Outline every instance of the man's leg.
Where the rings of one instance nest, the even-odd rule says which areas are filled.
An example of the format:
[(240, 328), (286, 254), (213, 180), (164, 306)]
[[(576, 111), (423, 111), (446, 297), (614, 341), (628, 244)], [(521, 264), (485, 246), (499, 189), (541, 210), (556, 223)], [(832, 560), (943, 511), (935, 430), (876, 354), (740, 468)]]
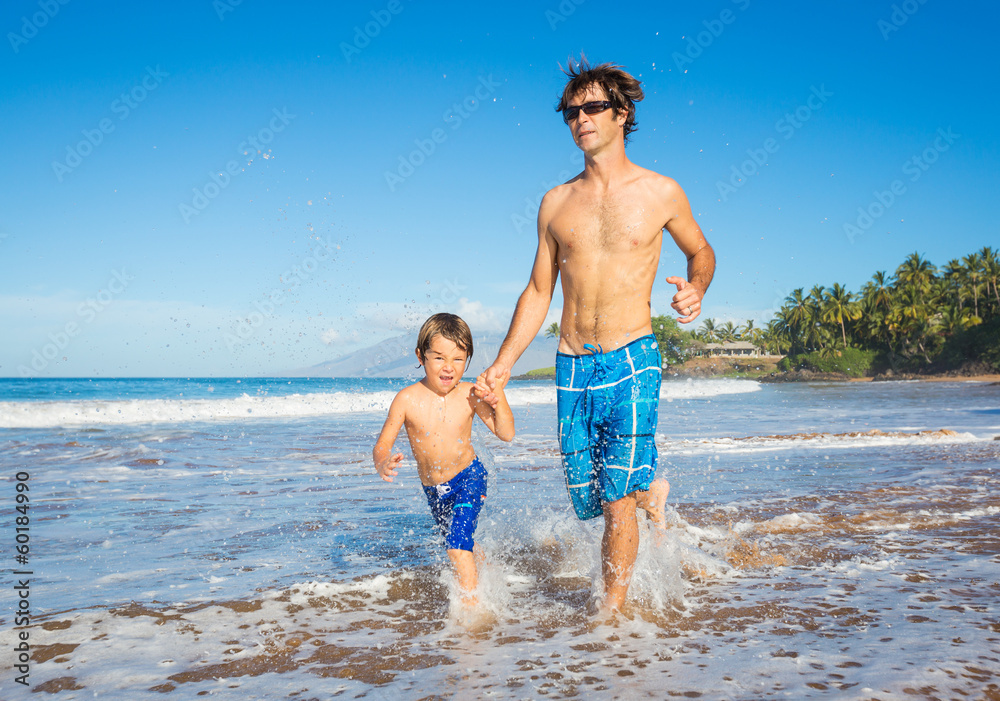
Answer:
[(670, 488), (669, 482), (659, 477), (651, 483), (649, 489), (635, 492), (637, 506), (645, 511), (648, 517), (657, 527), (662, 529), (666, 528), (665, 505)]
[(621, 609), (625, 602), (638, 550), (639, 535), (636, 513), (637, 501), (634, 493), (619, 500), (604, 504), (605, 528), (602, 543), (602, 569), (605, 593), (603, 608), (605, 612)]

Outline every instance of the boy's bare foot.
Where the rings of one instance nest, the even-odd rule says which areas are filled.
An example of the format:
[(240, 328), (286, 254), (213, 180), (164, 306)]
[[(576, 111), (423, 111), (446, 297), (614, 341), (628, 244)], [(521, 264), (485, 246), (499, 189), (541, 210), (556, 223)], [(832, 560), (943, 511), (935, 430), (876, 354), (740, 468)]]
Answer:
[(655, 526), (662, 529), (666, 529), (665, 506), (670, 488), (669, 482), (661, 477), (653, 481), (647, 491), (636, 492), (636, 505), (645, 511), (648, 519), (652, 521)]
[(474, 634), (487, 632), (499, 622), (497, 615), (483, 606), (477, 606), (473, 607), (465, 607), (461, 608), (456, 617), (456, 622), (464, 629), (469, 632)]

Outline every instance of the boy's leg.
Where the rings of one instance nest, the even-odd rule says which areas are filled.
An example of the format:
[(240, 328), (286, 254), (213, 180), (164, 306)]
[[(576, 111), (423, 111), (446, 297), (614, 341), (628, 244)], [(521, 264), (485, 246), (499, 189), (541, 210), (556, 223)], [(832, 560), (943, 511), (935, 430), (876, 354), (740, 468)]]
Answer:
[(478, 585), (478, 576), (474, 552), (458, 549), (448, 549), (447, 552), (456, 572), (462, 603), (467, 606), (477, 605), (478, 601), (475, 593)]
[(487, 489), (487, 471), (477, 457), (470, 467), (463, 471), (455, 480), (453, 516), (446, 539), (447, 551), (456, 571), (462, 602), (466, 605), (474, 605), (479, 602), (475, 594), (478, 583), (475, 550), (478, 549), (473, 539), (478, 523), (478, 518), (486, 497)]

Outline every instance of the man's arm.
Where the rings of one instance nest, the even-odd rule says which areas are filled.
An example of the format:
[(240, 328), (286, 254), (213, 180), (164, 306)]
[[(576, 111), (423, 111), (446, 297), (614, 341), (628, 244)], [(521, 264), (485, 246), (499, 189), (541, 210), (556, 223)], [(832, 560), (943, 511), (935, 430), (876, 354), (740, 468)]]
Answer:
[(701, 302), (713, 278), (716, 264), (714, 251), (705, 238), (692, 213), (689, 202), (684, 192), (676, 182), (667, 178), (666, 195), (674, 204), (674, 215), (667, 222), (665, 227), (678, 247), (687, 256), (687, 279), (671, 276), (666, 278), (666, 282), (677, 286), (677, 292), (672, 299), (671, 307), (679, 313), (679, 323), (690, 323), (700, 314), (702, 307)]
[(558, 245), (548, 230), (551, 206), (551, 191), (544, 197), (540, 206), (538, 218), (538, 245), (529, 283), (519, 298), (506, 336), (493, 363), (486, 371), (486, 382), (491, 387), (495, 386), (498, 375), (509, 372), (539, 331), (548, 311), (559, 272), (557, 263)]

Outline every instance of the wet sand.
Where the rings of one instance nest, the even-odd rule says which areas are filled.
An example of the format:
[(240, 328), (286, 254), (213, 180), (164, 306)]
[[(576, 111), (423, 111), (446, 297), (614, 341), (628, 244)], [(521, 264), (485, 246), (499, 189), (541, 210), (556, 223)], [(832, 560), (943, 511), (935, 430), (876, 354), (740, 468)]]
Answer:
[[(30, 470), (32, 506), (32, 689), (3, 686), (3, 699), (22, 699), (46, 691), (63, 700), (196, 698), (267, 699), (595, 698), (818, 699), (991, 699), (1000, 696), (1000, 460), (1000, 396), (984, 383), (797, 383), (775, 386), (736, 380), (698, 380), (665, 385), (657, 434), (661, 475), (672, 481), (665, 534), (641, 520), (639, 554), (626, 612), (613, 622), (599, 622), (587, 613), (600, 586), (600, 521), (578, 522), (568, 506), (554, 431), (553, 391), (545, 383), (511, 388), (519, 437), (510, 445), (475, 436), (476, 450), (490, 470), (489, 495), (476, 537), (486, 553), (480, 611), (470, 616), (458, 608), (453, 579), (411, 465), (392, 486), (377, 480), (369, 451), (384, 418), (386, 385), (320, 390), (310, 382), (249, 402), (241, 386), (219, 400), (199, 395), (187, 384), (148, 405), (101, 395), (82, 407), (70, 403), (22, 408), (10, 416), (43, 426), (0, 431), (3, 474)], [(12, 651), (14, 590), (9, 571), (0, 574), (0, 648)], [(214, 380), (203, 393), (221, 391)]]

